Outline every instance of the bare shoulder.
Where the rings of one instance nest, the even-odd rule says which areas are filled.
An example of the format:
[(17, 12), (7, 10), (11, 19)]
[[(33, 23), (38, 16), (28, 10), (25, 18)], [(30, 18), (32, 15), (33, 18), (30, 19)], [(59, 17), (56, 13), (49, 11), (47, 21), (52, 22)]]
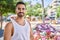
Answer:
[(12, 22), (10, 22), (6, 24), (4, 31), (4, 40), (10, 40), (11, 39), (12, 31)]
[(5, 29), (11, 29), (12, 27), (12, 22), (10, 22), (6, 24)]

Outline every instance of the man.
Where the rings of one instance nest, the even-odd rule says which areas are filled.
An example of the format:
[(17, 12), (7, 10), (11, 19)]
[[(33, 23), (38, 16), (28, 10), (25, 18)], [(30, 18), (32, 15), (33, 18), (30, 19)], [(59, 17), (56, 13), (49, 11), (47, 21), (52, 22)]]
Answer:
[[(30, 23), (26, 20), (25, 21), (24, 16), (26, 11), (26, 7), (25, 3), (21, 2), (18, 2), (16, 5), (16, 10), (15, 11), (17, 15), (17, 17), (15, 18), (11, 18), (11, 22), (8, 23), (5, 28), (4, 33), (4, 40), (29, 40), (33, 40), (33, 35)], [(30, 38), (31, 38), (32, 39), (30, 39)]]

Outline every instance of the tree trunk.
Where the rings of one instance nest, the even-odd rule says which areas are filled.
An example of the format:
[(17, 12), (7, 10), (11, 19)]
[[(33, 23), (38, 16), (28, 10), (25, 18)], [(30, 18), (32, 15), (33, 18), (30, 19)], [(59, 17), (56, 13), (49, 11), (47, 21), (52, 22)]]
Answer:
[(2, 13), (0, 11), (0, 29), (2, 29)]
[(45, 14), (44, 4), (44, 0), (41, 0), (42, 4), (42, 10), (43, 8), (42, 14), (42, 18), (44, 24), (45, 22), (45, 16), (44, 18)]

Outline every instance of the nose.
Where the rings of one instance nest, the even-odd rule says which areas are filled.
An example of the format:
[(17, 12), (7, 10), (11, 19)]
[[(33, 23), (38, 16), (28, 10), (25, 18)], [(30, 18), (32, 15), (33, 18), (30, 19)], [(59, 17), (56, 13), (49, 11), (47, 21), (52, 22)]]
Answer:
[(20, 12), (23, 12), (22, 8), (21, 10), (20, 8)]

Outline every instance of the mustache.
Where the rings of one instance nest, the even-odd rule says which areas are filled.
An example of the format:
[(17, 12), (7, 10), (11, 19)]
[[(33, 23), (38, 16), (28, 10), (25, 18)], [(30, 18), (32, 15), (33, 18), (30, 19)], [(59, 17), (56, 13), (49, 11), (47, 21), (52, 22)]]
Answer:
[(20, 12), (17, 14), (22, 13), (24, 12)]

